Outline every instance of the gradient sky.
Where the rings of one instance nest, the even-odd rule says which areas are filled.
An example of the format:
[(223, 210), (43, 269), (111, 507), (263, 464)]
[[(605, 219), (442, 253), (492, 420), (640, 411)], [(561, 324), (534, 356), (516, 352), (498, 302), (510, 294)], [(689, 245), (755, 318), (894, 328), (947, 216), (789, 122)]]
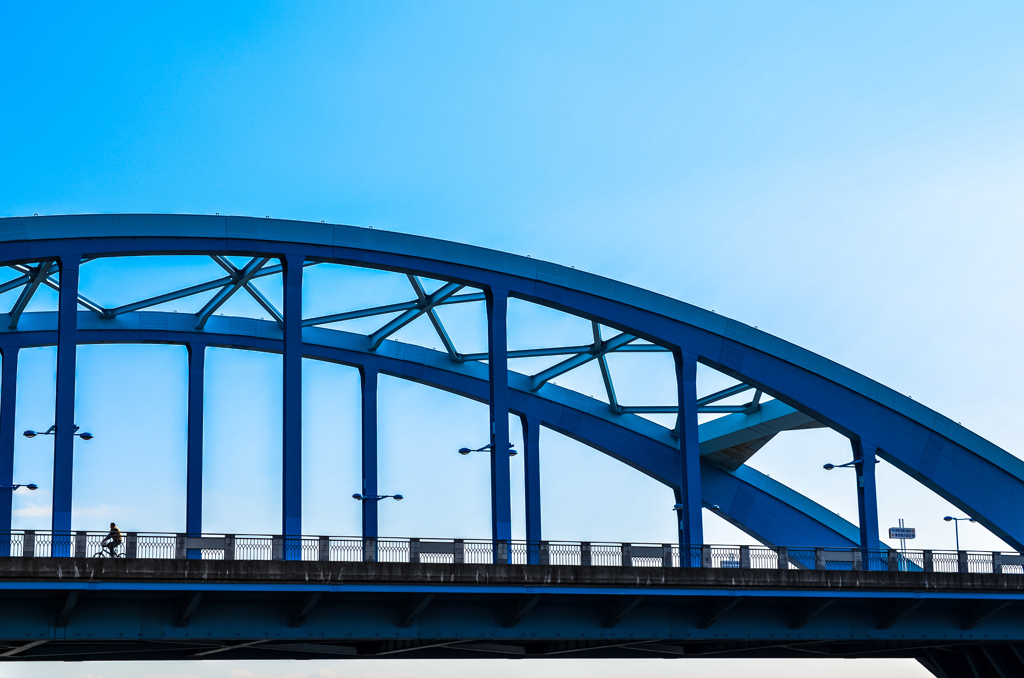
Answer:
[[(741, 320), (837, 361), (925, 403), (1018, 456), (1022, 370), (1024, 227), (1024, 7), (1018, 3), (530, 3), (170, 3), (89, 5), (0, 1), (0, 215), (135, 212), (246, 214), (355, 224), (456, 240), (550, 260), (646, 287)], [(78, 417), (98, 434), (76, 461), (76, 528), (103, 524), (112, 513), (150, 529), (180, 530), (184, 395), (183, 348), (81, 348)], [(389, 380), (382, 386), (382, 478), (411, 499), (382, 508), (382, 533), (445, 535), (486, 531), (484, 460), (442, 454), (486, 433), (486, 408)], [(207, 527), (272, 532), (277, 508), (253, 498), (276, 492), (273, 447), (279, 359), (272, 356), (211, 355), (208, 376)], [(572, 442), (545, 438), (545, 532), (555, 539), (671, 540), (671, 494)], [(356, 381), (350, 369), (316, 365), (306, 370), (307, 531), (341, 533), (357, 527), (356, 502), (342, 503), (329, 479), (354, 473)], [(855, 520), (853, 477), (819, 471), (823, 462), (848, 459), (846, 443), (827, 431), (781, 437), (756, 456), (751, 464)], [(878, 467), (883, 528), (903, 517), (918, 528), (920, 547), (952, 548), (946, 504), (883, 463)], [(52, 416), (53, 351), (34, 348), (22, 355), (18, 427), (43, 428)], [(60, 666), (64, 676), (207, 675), (210, 669), (139, 665)], [(90, 264), (82, 284), (111, 299), (148, 273)], [(535, 346), (578, 331), (565, 319), (536, 318), (523, 309), (524, 344)], [(52, 454), (39, 438), (17, 446), (17, 473), (44, 479)], [(469, 489), (445, 505), (417, 465), (429, 451), (431, 467)], [(21, 526), (49, 524), (44, 490), (18, 504)], [(145, 482), (111, 493), (104, 482), (113, 472), (165, 479), (165, 492)], [(846, 663), (848, 675), (910, 675), (903, 664)], [(1001, 548), (1001, 543), (978, 526), (966, 526), (960, 538), (966, 548)], [(388, 675), (398, 668), (326, 663), (338, 675)], [(328, 272), (307, 277), (306, 305), (337, 283)], [(708, 540), (735, 544), (743, 536), (708, 516)], [(383, 295), (400, 293), (384, 275), (357, 283)], [(238, 664), (239, 678), (294, 670)], [(34, 666), (6, 666), (5, 676), (42, 676)], [(233, 449), (253, 451), (242, 477)], [(54, 302), (43, 293), (29, 310), (44, 310)], [(302, 664), (292, 675), (327, 675)], [(471, 343), (475, 319), (460, 320)], [(199, 262), (181, 278), (204, 273)]]

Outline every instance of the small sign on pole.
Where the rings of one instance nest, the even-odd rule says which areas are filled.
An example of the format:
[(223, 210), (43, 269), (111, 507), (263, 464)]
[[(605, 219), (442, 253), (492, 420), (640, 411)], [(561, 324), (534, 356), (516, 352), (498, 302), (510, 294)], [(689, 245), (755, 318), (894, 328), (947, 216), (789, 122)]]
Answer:
[(891, 527), (889, 530), (889, 538), (892, 539), (907, 540), (916, 538), (916, 528), (906, 527)]

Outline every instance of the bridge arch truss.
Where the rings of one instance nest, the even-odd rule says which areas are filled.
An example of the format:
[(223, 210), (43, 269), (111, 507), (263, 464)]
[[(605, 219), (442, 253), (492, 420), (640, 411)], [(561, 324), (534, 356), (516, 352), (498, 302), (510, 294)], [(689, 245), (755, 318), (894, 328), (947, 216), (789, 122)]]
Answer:
[[(677, 496), (680, 545), (703, 543), (701, 506), (716, 506), (719, 514), (765, 544), (877, 547), (879, 542), (874, 458), (884, 459), (972, 516), (1015, 549), (1024, 550), (1024, 514), (1006, 509), (1024, 501), (1024, 462), (923, 405), (831, 361), (735, 320), (635, 287), (543, 261), (450, 242), (342, 225), (222, 216), (96, 215), (0, 219), (0, 264), (18, 272), (0, 291), (21, 290), (0, 331), (3, 371), (0, 398), (0, 483), (12, 483), (18, 355), (23, 347), (56, 345), (57, 361), (52, 528), (55, 533), (71, 532), (76, 351), (79, 343), (174, 343), (189, 348), (189, 409), (186, 532), (202, 533), (203, 373), (208, 345), (281, 353), (283, 370), (282, 535), (301, 535), (301, 369), (303, 357), (358, 367), (362, 378), (362, 454), (364, 493), (377, 494), (376, 390), (379, 374), (394, 375), (489, 404), (492, 450), (509, 447), (508, 412), (521, 418), (525, 448), (527, 541), (541, 540), (539, 430), (543, 426), (590, 445), (672, 488)], [(859, 526), (855, 525), (741, 462), (780, 431), (828, 426), (850, 439), (858, 481)], [(79, 294), (79, 268), (94, 259), (142, 255), (205, 255), (220, 264), (226, 275), (202, 284), (110, 309)], [(330, 262), (407, 274), (413, 298), (407, 303), (304, 319), (302, 278), (306, 267)], [(507, 349), (508, 300), (519, 299), (581, 317), (593, 323), (593, 344), (515, 351)], [(678, 403), (671, 405), (620, 405), (606, 358), (616, 352), (665, 352), (673, 357)], [(435, 310), (443, 305), (476, 302), (487, 306), (487, 352), (460, 354)], [(509, 456), (491, 454), (491, 530), (495, 541), (512, 538)], [(607, 403), (554, 384), (552, 378), (590, 362), (598, 364), (606, 389)], [(419, 317), (431, 322), (444, 350), (436, 351), (388, 338)], [(271, 320), (238, 319), (215, 315), (233, 294), (251, 295)], [(739, 385), (699, 399), (695, 388), (698, 363), (737, 379)], [(346, 319), (392, 314), (374, 333), (356, 334), (326, 327)], [(171, 300), (198, 294), (209, 297), (195, 315), (145, 310)], [(282, 275), (284, 305), (279, 309), (251, 283), (261, 276)], [(510, 359), (559, 355), (556, 364), (528, 376), (509, 369)], [(58, 312), (25, 312), (38, 287), (49, 286), (59, 293)], [(376, 502), (363, 502), (363, 536), (377, 537)], [(11, 529), (11, 495), (0, 501), (0, 530)], [(674, 430), (641, 417), (651, 413), (676, 415)], [(724, 415), (699, 425), (700, 412)], [(443, 281), (435, 290), (425, 287), (419, 278)], [(228, 256), (248, 258), (244, 267), (232, 263)]]

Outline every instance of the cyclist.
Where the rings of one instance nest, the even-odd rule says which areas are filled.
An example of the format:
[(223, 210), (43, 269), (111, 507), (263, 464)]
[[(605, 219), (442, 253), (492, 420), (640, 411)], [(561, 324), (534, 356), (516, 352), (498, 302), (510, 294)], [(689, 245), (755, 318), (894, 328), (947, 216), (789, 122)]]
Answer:
[(114, 522), (110, 522), (110, 530), (101, 543), (101, 547), (109, 552), (109, 557), (113, 558), (116, 557), (115, 550), (122, 542), (122, 536), (121, 532)]

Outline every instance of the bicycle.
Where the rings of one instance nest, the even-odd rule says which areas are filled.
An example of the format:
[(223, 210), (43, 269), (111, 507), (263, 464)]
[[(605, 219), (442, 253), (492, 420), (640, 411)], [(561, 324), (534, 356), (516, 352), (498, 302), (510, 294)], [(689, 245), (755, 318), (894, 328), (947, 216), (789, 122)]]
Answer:
[(101, 550), (93, 555), (94, 558), (125, 558), (126, 554), (122, 551), (117, 550), (123, 545), (119, 544), (109, 550), (105, 547), (102, 547)]

